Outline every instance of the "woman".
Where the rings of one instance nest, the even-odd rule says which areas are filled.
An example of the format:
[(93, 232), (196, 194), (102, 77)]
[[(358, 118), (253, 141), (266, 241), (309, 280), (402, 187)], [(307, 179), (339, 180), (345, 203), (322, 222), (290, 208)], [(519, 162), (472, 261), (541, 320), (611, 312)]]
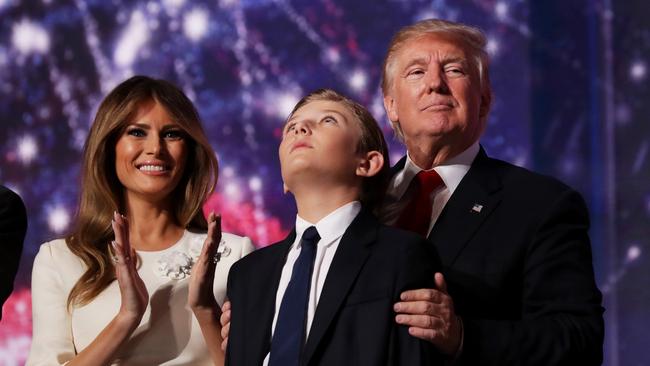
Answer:
[(114, 364), (137, 365), (199, 365), (224, 363), (218, 322), (219, 304), (223, 302), (228, 271), (232, 263), (254, 249), (249, 239), (221, 232), (219, 218), (212, 213), (207, 222), (202, 213), (202, 204), (215, 187), (218, 168), (215, 156), (202, 129), (197, 111), (182, 91), (165, 81), (136, 75), (118, 85), (102, 102), (85, 144), (80, 201), (75, 229), (68, 237), (43, 244), (34, 262), (32, 283), (33, 309), (33, 343), (27, 365), (95, 365)]

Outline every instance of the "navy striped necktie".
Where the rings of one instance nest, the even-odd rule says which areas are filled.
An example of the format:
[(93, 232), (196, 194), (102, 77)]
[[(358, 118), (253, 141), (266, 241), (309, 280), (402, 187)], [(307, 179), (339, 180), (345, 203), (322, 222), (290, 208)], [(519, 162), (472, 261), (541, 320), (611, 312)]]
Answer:
[(301, 250), (298, 258), (294, 264), (289, 284), (284, 294), (271, 343), (269, 366), (298, 366), (301, 352), (305, 341), (308, 299), (317, 244), (320, 239), (319, 233), (315, 227), (311, 226), (305, 230), (301, 239)]

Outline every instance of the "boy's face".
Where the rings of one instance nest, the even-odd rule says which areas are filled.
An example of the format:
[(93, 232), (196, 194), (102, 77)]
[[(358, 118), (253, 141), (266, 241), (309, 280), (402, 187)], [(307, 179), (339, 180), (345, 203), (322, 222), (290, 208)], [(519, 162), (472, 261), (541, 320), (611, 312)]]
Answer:
[(360, 156), (357, 150), (361, 135), (361, 129), (356, 117), (342, 103), (330, 101), (313, 101), (303, 106), (294, 113), (285, 125), (283, 131), (283, 136), (279, 149), (279, 154), (283, 179), (290, 191), (301, 176), (312, 177), (318, 177), (320, 183), (332, 182), (336, 184), (353, 184), (357, 179), (356, 170)]

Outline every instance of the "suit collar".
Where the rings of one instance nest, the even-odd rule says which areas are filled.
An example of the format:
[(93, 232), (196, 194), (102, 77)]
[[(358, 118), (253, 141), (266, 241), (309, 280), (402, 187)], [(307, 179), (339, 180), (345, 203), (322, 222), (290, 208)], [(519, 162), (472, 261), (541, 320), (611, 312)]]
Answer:
[[(453, 194), (462, 179), (468, 171), (481, 149), (479, 143), (475, 142), (466, 149), (455, 156), (446, 160), (433, 168), (442, 179), (447, 190)], [(392, 168), (392, 174), (388, 189), (389, 195), (396, 200), (400, 200), (406, 192), (415, 176), (423, 169), (413, 162), (408, 153)]]
[(304, 351), (303, 364), (307, 366), (327, 330), (332, 324), (335, 316), (343, 304), (346, 297), (352, 287), (370, 252), (370, 248), (377, 238), (377, 230), (380, 224), (374, 216), (363, 208), (346, 231), (342, 238), (327, 275), (317, 307)]
[(476, 231), (499, 203), (501, 199), (501, 190), (502, 184), (498, 172), (493, 166), (482, 146), (471, 167), (450, 198), (429, 235), (428, 239), (434, 243), (442, 261), (445, 267), (451, 267)]

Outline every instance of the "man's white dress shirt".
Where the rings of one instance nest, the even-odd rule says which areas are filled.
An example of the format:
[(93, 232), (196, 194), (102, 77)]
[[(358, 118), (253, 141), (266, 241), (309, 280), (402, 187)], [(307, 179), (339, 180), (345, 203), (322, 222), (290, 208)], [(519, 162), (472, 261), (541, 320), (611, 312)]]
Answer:
[[(433, 168), (443, 180), (444, 185), (432, 192), (432, 214), (429, 227), (427, 232), (430, 232), (449, 199), (463, 178), (470, 168), (479, 151), (479, 143), (476, 142), (466, 150), (454, 157)], [(403, 209), (408, 205), (414, 192), (410, 188), (410, 184), (413, 179), (420, 171), (425, 170), (416, 165), (407, 153), (406, 161), (403, 168), (393, 176), (388, 186), (385, 202), (380, 214), (382, 222), (387, 225), (394, 225), (397, 221), (402, 213)]]
[[(273, 335), (283, 297), (289, 283), (294, 265), (301, 251), (301, 239), (305, 230), (311, 226), (315, 226), (321, 238), (317, 245), (316, 253), (311, 281), (307, 313), (306, 338), (309, 332), (328, 271), (341, 239), (344, 233), (361, 210), (361, 202), (353, 201), (338, 208), (316, 223), (311, 223), (296, 215), (296, 238), (290, 249), (282, 271), (278, 289), (276, 294), (275, 311), (272, 327), (272, 335)], [(263, 362), (264, 366), (268, 366), (270, 354), (267, 354)]]

